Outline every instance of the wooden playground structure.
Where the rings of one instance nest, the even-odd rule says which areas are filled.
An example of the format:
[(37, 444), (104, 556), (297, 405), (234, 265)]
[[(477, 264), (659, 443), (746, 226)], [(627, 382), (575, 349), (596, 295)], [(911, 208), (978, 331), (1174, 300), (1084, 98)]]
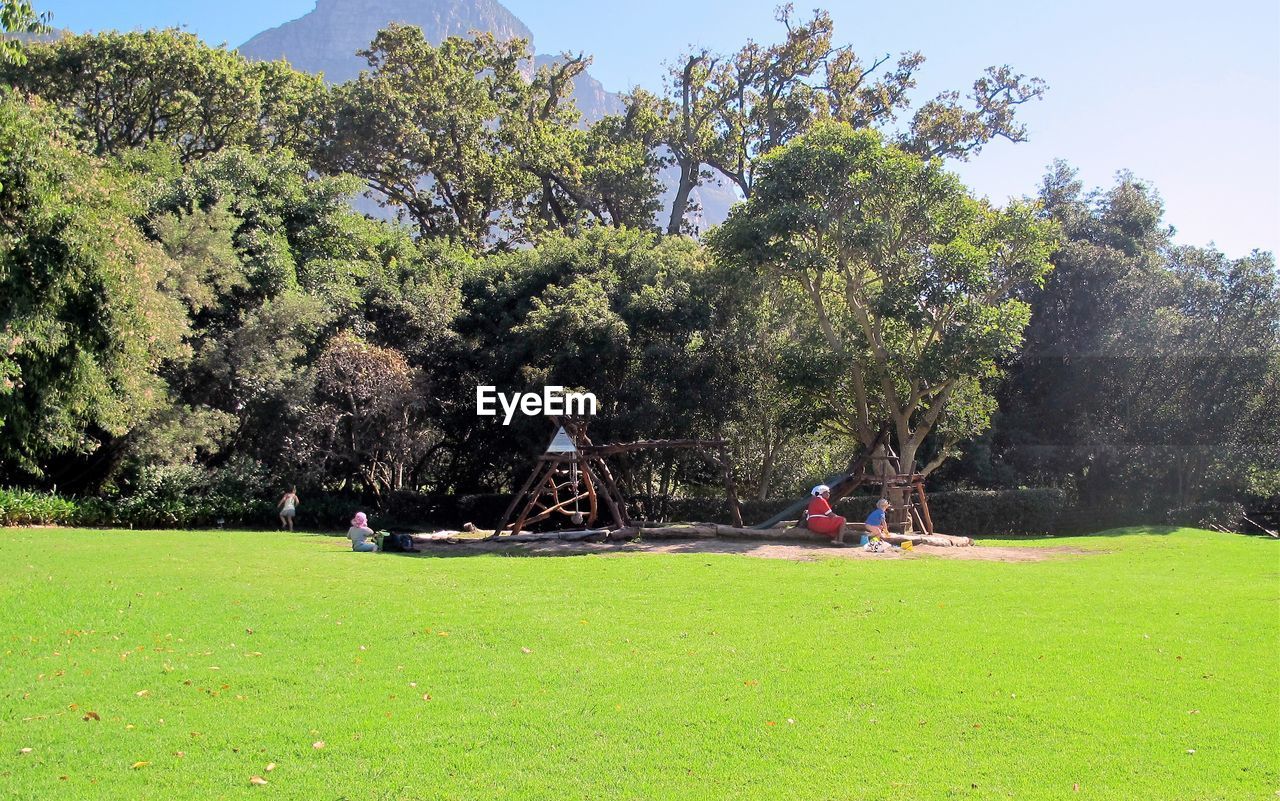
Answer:
[[(569, 522), (576, 530), (563, 533), (577, 538), (614, 533), (625, 536), (717, 536), (762, 538), (796, 532), (802, 512), (810, 499), (807, 495), (767, 521), (749, 528), (744, 528), (727, 441), (716, 439), (645, 440), (596, 445), (587, 437), (587, 420), (568, 417), (552, 417), (557, 432), (519, 491), (515, 494), (494, 531), (494, 538), (540, 536), (527, 534), (532, 525)], [(663, 449), (690, 449), (714, 467), (722, 478), (733, 525), (698, 524), (660, 527), (634, 521), (607, 461), (610, 456)], [(888, 440), (889, 425), (881, 428), (871, 446), (863, 451), (844, 472), (828, 479), (832, 503), (861, 489), (873, 489), (893, 504), (888, 517), (890, 540), (945, 545), (971, 545), (969, 538), (936, 535), (924, 487), (924, 476), (913, 469), (905, 473)]]
[(558, 427), (555, 436), (521, 489), (513, 498), (495, 530), (495, 535), (509, 534), (518, 535), (528, 527), (561, 516), (589, 530), (598, 526), (606, 516), (612, 528), (621, 529), (635, 525), (607, 462), (606, 457), (649, 450), (691, 449), (718, 468), (724, 482), (727, 502), (737, 526), (743, 526), (727, 443), (723, 440), (647, 440), (598, 445), (592, 443), (586, 432), (586, 420), (564, 417), (552, 417)]
[[(913, 469), (904, 473), (897, 455), (888, 442), (889, 427), (886, 423), (877, 434), (870, 448), (865, 449), (852, 463), (845, 472), (831, 477), (825, 482), (830, 488), (830, 500), (832, 504), (862, 488), (878, 489), (880, 498), (888, 498), (892, 505), (887, 517), (890, 531), (907, 536), (918, 530), (929, 536), (936, 535), (924, 487), (924, 476)], [(785, 521), (797, 519), (811, 498), (805, 497), (769, 519), (754, 527), (759, 530), (771, 529)]]

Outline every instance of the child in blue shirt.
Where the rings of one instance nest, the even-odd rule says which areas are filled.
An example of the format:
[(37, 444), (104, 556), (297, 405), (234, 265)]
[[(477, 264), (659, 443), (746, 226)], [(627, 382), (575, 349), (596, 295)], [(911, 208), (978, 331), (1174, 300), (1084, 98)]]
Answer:
[(876, 507), (868, 516), (865, 522), (865, 526), (867, 533), (870, 537), (884, 537), (888, 535), (888, 530), (886, 520), (886, 512), (890, 507), (890, 502), (886, 499), (882, 498), (877, 502)]

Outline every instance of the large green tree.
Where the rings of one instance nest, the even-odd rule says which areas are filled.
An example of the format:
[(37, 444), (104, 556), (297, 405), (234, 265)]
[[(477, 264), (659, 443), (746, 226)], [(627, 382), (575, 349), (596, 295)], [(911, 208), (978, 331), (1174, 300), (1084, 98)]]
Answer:
[[(712, 238), (713, 249), (723, 258), (773, 275), (809, 300), (812, 325), (820, 332), (824, 351), (810, 359), (815, 370), (829, 369), (828, 425), (870, 446), (881, 421), (890, 420), (904, 466), (913, 463), (926, 435), (944, 429), (955, 441), (985, 425), (987, 415), (969, 413), (989, 406), (989, 384), (1000, 360), (1018, 349), (1030, 310), (1017, 292), (1045, 280), (1055, 236), (1055, 224), (1038, 219), (1033, 206), (1015, 203), (1002, 210), (976, 199), (935, 159), (926, 160), (883, 143), (877, 133), (834, 123), (821, 125), (764, 158), (753, 195)], [(946, 423), (969, 417), (968, 431)]]
[(171, 266), (165, 253), (145, 238), (134, 222), (141, 209), (133, 184), (76, 148), (51, 123), (46, 114), (5, 92), (0, 101), (0, 474), (6, 479), (42, 475), (50, 458), (90, 454), (123, 434), (163, 401), (167, 390), (157, 374), (162, 359), (180, 355), (186, 324), (180, 305), (159, 289)]
[[(796, 20), (791, 3), (779, 8), (777, 17), (785, 29), (784, 40), (771, 46), (749, 41), (735, 53), (725, 57), (700, 48), (684, 55), (669, 70), (666, 91), (657, 106), (667, 121), (663, 139), (680, 171), (666, 230), (672, 235), (682, 231), (692, 189), (717, 174), (733, 184), (746, 198), (753, 194), (760, 157), (823, 121), (845, 122), (855, 128), (887, 129), (911, 106), (908, 95), (925, 60), (918, 52), (904, 52), (894, 61), (887, 55), (867, 63), (849, 47), (835, 44), (831, 15), (819, 9), (809, 20)], [(1017, 108), (1044, 95), (1044, 81), (1017, 73), (1008, 66), (991, 66), (975, 81), (966, 99), (957, 91), (946, 91), (919, 106), (906, 128), (894, 134), (894, 141), (906, 150), (923, 155), (967, 159), (995, 138), (1024, 142), (1027, 130), (1016, 119)]]
[[(545, 420), (520, 418), (509, 427), (475, 415), (475, 385), (493, 385), (503, 392), (536, 391), (547, 384), (581, 388), (597, 395), (600, 415), (591, 430), (597, 441), (714, 435), (733, 416), (742, 359), (732, 318), (746, 305), (741, 289), (696, 243), (683, 239), (658, 237), (655, 233), (597, 227), (576, 236), (553, 235), (534, 248), (488, 257), (469, 270), (462, 286), (462, 310), (453, 327), (459, 336), (450, 362), (457, 400), (446, 428), (457, 463), (450, 476), (464, 485), (504, 486), (529, 454), (544, 446), (548, 432)], [(650, 469), (670, 474), (672, 462), (636, 466), (636, 483), (649, 484)]]
[(535, 68), (526, 42), (519, 40), (500, 42), (487, 34), (471, 39), (451, 37), (433, 46), (418, 27), (393, 25), (379, 32), (364, 55), (370, 68), (337, 89), (332, 134), (323, 151), (323, 165), (365, 178), (378, 201), (400, 208), (426, 238), (453, 238), (476, 250), (532, 241), (548, 231), (572, 231), (589, 224), (629, 224), (650, 206), (655, 189), (645, 145), (646, 117), (634, 114), (608, 121), (589, 132), (579, 127), (579, 114), (568, 97), (573, 81), (590, 62), (579, 55)]
[(62, 37), (53, 42), (27, 45), (25, 64), (0, 64), (0, 81), (40, 96), (67, 112), (76, 133), (100, 155), (116, 155), (157, 142), (171, 146), (185, 164), (233, 145), (305, 149), (317, 133), (316, 124), (326, 105), (326, 91), (319, 77), (298, 73), (282, 63), (253, 63), (225, 47), (211, 48), (190, 32), (169, 29)]
[(1046, 178), (1040, 193), (1047, 213), (1062, 226), (1064, 241), (1053, 257), (1055, 270), (1043, 290), (1030, 294), (1033, 312), (1025, 349), (1011, 366), (1011, 378), (1002, 393), (1004, 410), (992, 438), (990, 464), (970, 466), (973, 471), (1012, 482), (1056, 483), (1074, 486), (1089, 503), (1165, 508), (1239, 494), (1252, 474), (1259, 475), (1279, 465), (1275, 387), (1280, 356), (1280, 290), (1272, 256), (1263, 252), (1232, 260), (1216, 250), (1173, 245), (1171, 230), (1163, 223), (1163, 206), (1153, 187), (1125, 174), (1110, 189), (1085, 192), (1070, 168), (1059, 162)]
[[(195, 163), (177, 175), (148, 159), (155, 180), (145, 225), (170, 256), (173, 265), (160, 286), (185, 305), (190, 322), (190, 358), (168, 360), (164, 368), (178, 408), (159, 415), (154, 425), (163, 435), (143, 443), (151, 451), (172, 432), (175, 458), (187, 458), (191, 448), (179, 434), (199, 435), (206, 458), (218, 461), (242, 452), (287, 472), (296, 468), (279, 445), (295, 423), (312, 382), (311, 367), (332, 336), (344, 329), (390, 351), (426, 357), (434, 352), (452, 314), (456, 284), (448, 276), (452, 254), (416, 244), (407, 229), (363, 217), (352, 210), (348, 201), (361, 184), (355, 178), (315, 176), (307, 164), (284, 152), (264, 155), (235, 147)], [(314, 479), (321, 484), (327, 473), (317, 468)]]
[[(0, 4), (0, 33), (31, 34), (39, 34), (47, 31), (48, 14), (38, 14), (28, 0), (3, 0)], [(0, 63), (19, 65), (25, 64), (26, 57), (21, 40), (7, 36), (0, 37)]]

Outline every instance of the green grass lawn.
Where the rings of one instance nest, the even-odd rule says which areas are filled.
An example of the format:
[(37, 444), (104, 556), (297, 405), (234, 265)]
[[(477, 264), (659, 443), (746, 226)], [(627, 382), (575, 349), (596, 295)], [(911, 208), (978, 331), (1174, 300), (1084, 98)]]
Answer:
[(1280, 780), (1280, 543), (1190, 530), (1040, 541), (1094, 550), (1029, 564), (930, 558), (790, 562), (721, 555), (415, 558), (350, 553), (345, 539), (257, 532), (122, 532), (0, 529), (0, 795), (19, 798), (580, 799), (907, 799), (946, 798), (1275, 799)]

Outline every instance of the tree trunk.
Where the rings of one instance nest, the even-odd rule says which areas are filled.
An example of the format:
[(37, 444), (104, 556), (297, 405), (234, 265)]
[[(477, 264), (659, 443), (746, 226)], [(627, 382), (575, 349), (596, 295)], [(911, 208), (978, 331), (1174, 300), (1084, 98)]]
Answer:
[(774, 467), (775, 460), (776, 448), (770, 447), (763, 460), (759, 481), (759, 485), (757, 493), (757, 500), (762, 501), (767, 500), (768, 496), (768, 489)]
[(692, 160), (678, 157), (680, 168), (680, 178), (667, 229), (668, 235), (679, 235), (691, 192), (697, 183), (698, 171), (698, 164)]
[[(911, 490), (907, 488), (893, 488), (887, 495), (892, 506), (888, 518), (891, 530), (910, 535), (914, 529), (913, 521), (909, 506), (911, 499)], [(913, 437), (900, 444), (902, 449), (899, 455), (899, 473), (905, 475), (911, 475), (914, 471), (914, 463), (919, 444)]]

